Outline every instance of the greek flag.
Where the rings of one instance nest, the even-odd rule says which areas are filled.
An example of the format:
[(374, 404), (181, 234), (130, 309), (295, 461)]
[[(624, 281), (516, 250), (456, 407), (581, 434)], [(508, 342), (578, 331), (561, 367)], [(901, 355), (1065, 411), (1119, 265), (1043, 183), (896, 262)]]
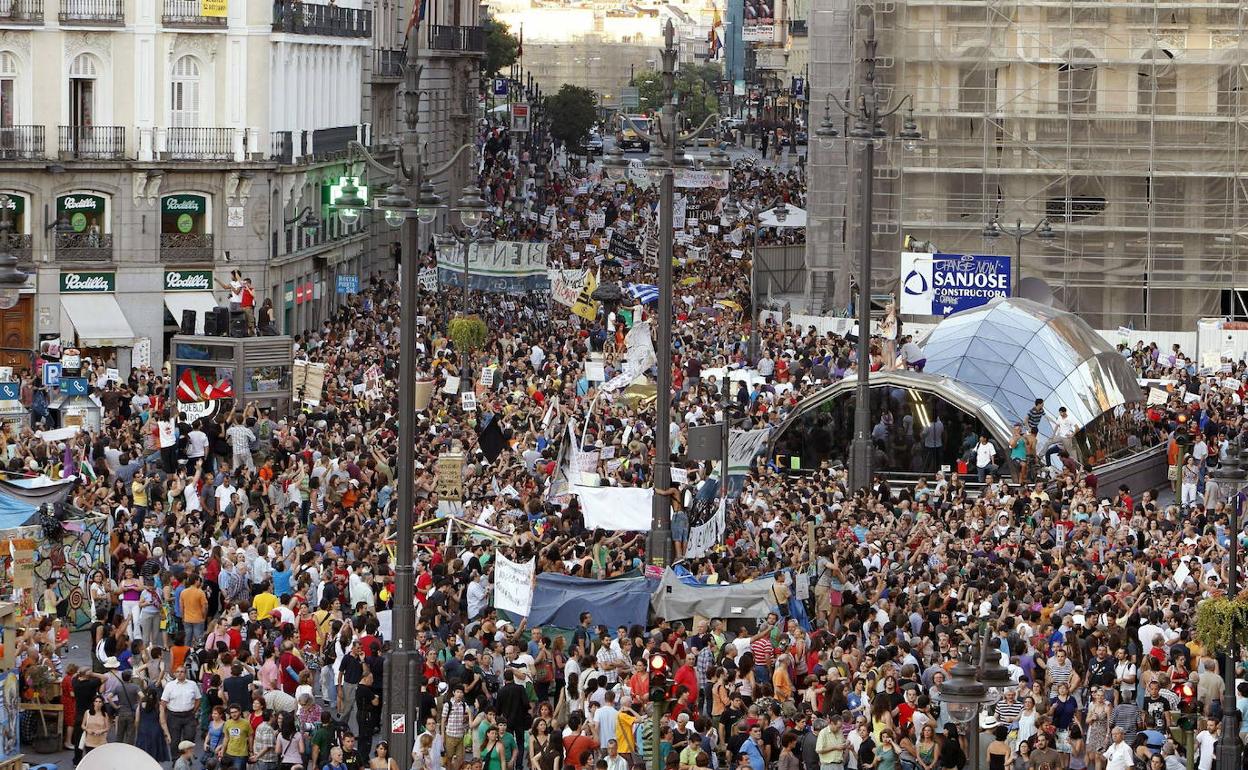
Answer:
[(659, 289), (656, 285), (644, 284), (635, 284), (631, 283), (626, 285), (625, 291), (635, 299), (645, 304), (657, 302), (659, 298)]

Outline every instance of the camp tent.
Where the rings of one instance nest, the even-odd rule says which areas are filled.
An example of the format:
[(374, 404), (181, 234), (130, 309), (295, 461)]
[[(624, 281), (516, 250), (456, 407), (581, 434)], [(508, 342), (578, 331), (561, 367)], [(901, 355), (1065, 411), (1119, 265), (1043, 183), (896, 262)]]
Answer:
[(566, 628), (574, 628), (578, 625), (580, 612), (592, 611), (594, 624), (602, 624), (612, 628), (646, 623), (653, 581), (641, 577), (623, 578), (612, 580), (597, 580), (552, 573), (541, 573), (537, 577), (528, 624), (531, 628), (550, 625)]
[(709, 618), (742, 619), (762, 618), (775, 608), (776, 603), (771, 590), (775, 583), (775, 577), (771, 576), (740, 584), (722, 585), (705, 585), (686, 580), (668, 568), (664, 573), (657, 589), (652, 597), (651, 605), (655, 614), (669, 620), (692, 618), (696, 615)]

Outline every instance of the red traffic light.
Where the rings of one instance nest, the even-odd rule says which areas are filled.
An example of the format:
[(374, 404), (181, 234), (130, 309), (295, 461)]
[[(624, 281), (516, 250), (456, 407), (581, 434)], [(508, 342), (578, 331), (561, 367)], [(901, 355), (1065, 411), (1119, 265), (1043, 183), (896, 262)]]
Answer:
[(668, 666), (666, 659), (662, 654), (657, 653), (650, 656), (649, 663), (649, 668), (652, 675), (662, 676), (666, 674)]

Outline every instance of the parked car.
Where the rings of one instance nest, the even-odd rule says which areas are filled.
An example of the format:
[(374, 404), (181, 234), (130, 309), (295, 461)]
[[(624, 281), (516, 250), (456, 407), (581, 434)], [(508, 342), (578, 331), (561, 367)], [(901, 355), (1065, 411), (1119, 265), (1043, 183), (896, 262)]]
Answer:
[(603, 138), (598, 132), (591, 132), (584, 144), (584, 148), (585, 154), (589, 156), (602, 155), (604, 150)]

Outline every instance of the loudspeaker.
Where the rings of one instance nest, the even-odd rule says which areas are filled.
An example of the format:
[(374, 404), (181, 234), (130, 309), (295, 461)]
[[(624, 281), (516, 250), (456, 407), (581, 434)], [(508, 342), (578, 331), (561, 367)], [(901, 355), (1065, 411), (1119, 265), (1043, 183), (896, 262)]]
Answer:
[(183, 309), (180, 327), (180, 333), (183, 335), (194, 335), (197, 317), (197, 312), (192, 309)]
[(215, 307), (205, 318), (205, 335), (210, 336), (225, 336), (228, 331), (229, 323), (229, 312), (228, 308), (222, 307)]
[(229, 320), (229, 337), (242, 338), (246, 337), (248, 332), (246, 316), (241, 312), (231, 312)]

